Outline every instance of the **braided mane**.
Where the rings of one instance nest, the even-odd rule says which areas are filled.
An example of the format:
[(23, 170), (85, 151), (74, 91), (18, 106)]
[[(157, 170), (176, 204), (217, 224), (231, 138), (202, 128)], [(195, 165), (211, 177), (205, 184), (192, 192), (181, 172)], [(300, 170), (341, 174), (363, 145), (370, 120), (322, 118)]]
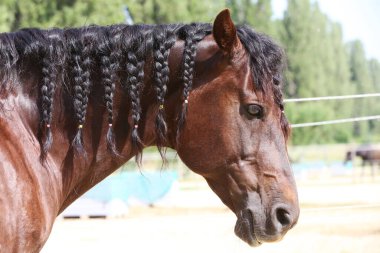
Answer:
[[(156, 95), (157, 102), (160, 106), (155, 119), (157, 145), (161, 153), (167, 137), (167, 128), (165, 120), (165, 111), (163, 106), (167, 92), (170, 71), (168, 62), (170, 50), (177, 40), (184, 40), (182, 75), (182, 109), (178, 118), (177, 138), (185, 122), (187, 109), (187, 99), (192, 88), (197, 43), (213, 31), (211, 24), (195, 23), (192, 24), (150, 25), (133, 25), (92, 26), (77, 28), (41, 30), (37, 29), (24, 29), (11, 33), (0, 34), (0, 96), (19, 82), (26, 64), (22, 64), (28, 59), (36, 59), (36, 69), (40, 69), (39, 92), (39, 98), (41, 158), (45, 158), (53, 142), (51, 127), (54, 99), (56, 84), (65, 79), (65, 83), (72, 92), (72, 103), (78, 128), (72, 143), (73, 148), (80, 153), (84, 153), (82, 134), (82, 127), (86, 120), (86, 114), (92, 87), (92, 78), (94, 74), (94, 65), (99, 66), (101, 79), (104, 86), (104, 102), (107, 113), (108, 130), (106, 138), (107, 146), (111, 153), (117, 154), (113, 129), (113, 100), (115, 93), (115, 85), (119, 82), (128, 96), (131, 107), (130, 115), (132, 119), (131, 134), (132, 143), (138, 154), (142, 151), (143, 145), (138, 132), (138, 128), (141, 118), (141, 95), (144, 83), (144, 67), (147, 57), (152, 57), (153, 85)], [(255, 88), (264, 91), (271, 89), (274, 95), (275, 101), (283, 110), (282, 95), (280, 88), (283, 56), (283, 51), (266, 36), (258, 33), (246, 26), (237, 26), (238, 36), (250, 56), (250, 61)], [(281, 121), (283, 126), (284, 134), (288, 132), (288, 125), (284, 115)]]

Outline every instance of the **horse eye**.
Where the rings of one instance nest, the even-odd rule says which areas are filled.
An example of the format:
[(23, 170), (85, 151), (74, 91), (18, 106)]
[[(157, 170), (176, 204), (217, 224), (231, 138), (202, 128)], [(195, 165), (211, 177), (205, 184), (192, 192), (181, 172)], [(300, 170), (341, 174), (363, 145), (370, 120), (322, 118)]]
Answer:
[(263, 109), (260, 105), (254, 104), (250, 104), (248, 105), (247, 106), (247, 112), (252, 116), (256, 116), (254, 117), (261, 118), (263, 115)]

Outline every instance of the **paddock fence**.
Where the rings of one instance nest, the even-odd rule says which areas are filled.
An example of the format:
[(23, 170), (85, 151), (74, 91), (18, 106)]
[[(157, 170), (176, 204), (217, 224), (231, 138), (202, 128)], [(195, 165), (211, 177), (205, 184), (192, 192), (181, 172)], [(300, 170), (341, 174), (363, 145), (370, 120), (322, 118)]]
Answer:
[[(380, 93), (368, 93), (366, 94), (359, 94), (349, 95), (335, 96), (315, 97), (305, 98), (301, 98), (285, 99), (284, 102), (287, 103), (294, 103), (320, 101), (335, 100), (358, 99), (365, 98), (380, 97)], [(375, 120), (380, 120), (380, 115), (371, 115), (373, 116), (368, 116), (348, 118), (342, 119), (330, 120), (315, 122), (311, 122), (295, 124), (291, 124), (292, 128), (296, 128), (307, 127), (327, 125), (334, 124), (346, 123), (362, 121)]]

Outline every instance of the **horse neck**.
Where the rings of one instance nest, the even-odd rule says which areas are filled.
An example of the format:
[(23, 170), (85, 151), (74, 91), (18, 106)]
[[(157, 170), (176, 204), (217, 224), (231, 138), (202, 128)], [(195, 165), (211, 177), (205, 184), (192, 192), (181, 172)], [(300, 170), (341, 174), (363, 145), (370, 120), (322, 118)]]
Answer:
[[(63, 83), (57, 85), (54, 106), (54, 111), (52, 128), (54, 141), (44, 164), (39, 161), (40, 150), (38, 150), (39, 115), (38, 104), (38, 83), (40, 78), (36, 75), (37, 71), (31, 71), (30, 77), (23, 79), (23, 85), (15, 92), (15, 96), (11, 95), (8, 100), (17, 100), (17, 115), (23, 126), (15, 136), (15, 141), (18, 135), (30, 137), (32, 150), (22, 157), (32, 158), (27, 160), (28, 167), (36, 174), (45, 171), (48, 175), (36, 175), (37, 178), (48, 178), (52, 183), (52, 190), (55, 194), (60, 212), (81, 195), (114, 171), (136, 154), (136, 150), (132, 144), (131, 137), (132, 124), (130, 114), (130, 102), (127, 96), (118, 84), (114, 100), (114, 128), (117, 146), (120, 156), (114, 156), (107, 150), (106, 137), (108, 125), (106, 121), (107, 114), (103, 102), (104, 86), (100, 80), (94, 82), (86, 115), (86, 120), (83, 130), (83, 141), (85, 149), (85, 154), (77, 154), (70, 145), (77, 128), (77, 124), (73, 116), (72, 97), (67, 92)], [(183, 103), (183, 85), (181, 76), (184, 45), (183, 41), (177, 41), (172, 48), (169, 56), (170, 74), (168, 89), (165, 105), (165, 116), (168, 128), (168, 141), (165, 146), (175, 148), (175, 138), (177, 130), (177, 119)], [(141, 98), (142, 116), (139, 125), (139, 134), (145, 146), (157, 145), (155, 121), (159, 105), (155, 96), (154, 83), (151, 73), (151, 62), (147, 60), (145, 69), (144, 88)], [(199, 43), (197, 54), (201, 62), (215, 51), (216, 43), (210, 43), (210, 38)]]

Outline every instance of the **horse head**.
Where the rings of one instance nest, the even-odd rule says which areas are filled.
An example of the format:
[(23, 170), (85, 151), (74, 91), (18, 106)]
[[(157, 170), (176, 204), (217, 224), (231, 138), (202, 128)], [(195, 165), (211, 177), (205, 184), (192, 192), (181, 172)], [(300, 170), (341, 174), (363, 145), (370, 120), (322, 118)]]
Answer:
[(347, 151), (346, 154), (345, 159), (343, 163), (344, 165), (348, 163), (346, 162), (352, 161), (353, 159), (353, 153), (354, 155), (355, 151)]
[(176, 148), (180, 157), (187, 166), (204, 177), (211, 188), (219, 197), (237, 216), (235, 234), (252, 246), (281, 239), (286, 232), (296, 224), (299, 214), (299, 208), (296, 187), (288, 156), (286, 144), (288, 126), (284, 114), (279, 85), (281, 70), (278, 66), (282, 56), (282, 51), (264, 35), (254, 34), (261, 37), (261, 44), (254, 40), (250, 41), (252, 34), (243, 34), (250, 31), (235, 26), (230, 17), (229, 11), (225, 10), (218, 15), (213, 25), (213, 33), (202, 40), (198, 47), (195, 69), (196, 76), (194, 80), (193, 89), (186, 100), (188, 104), (186, 123), (181, 131)]

